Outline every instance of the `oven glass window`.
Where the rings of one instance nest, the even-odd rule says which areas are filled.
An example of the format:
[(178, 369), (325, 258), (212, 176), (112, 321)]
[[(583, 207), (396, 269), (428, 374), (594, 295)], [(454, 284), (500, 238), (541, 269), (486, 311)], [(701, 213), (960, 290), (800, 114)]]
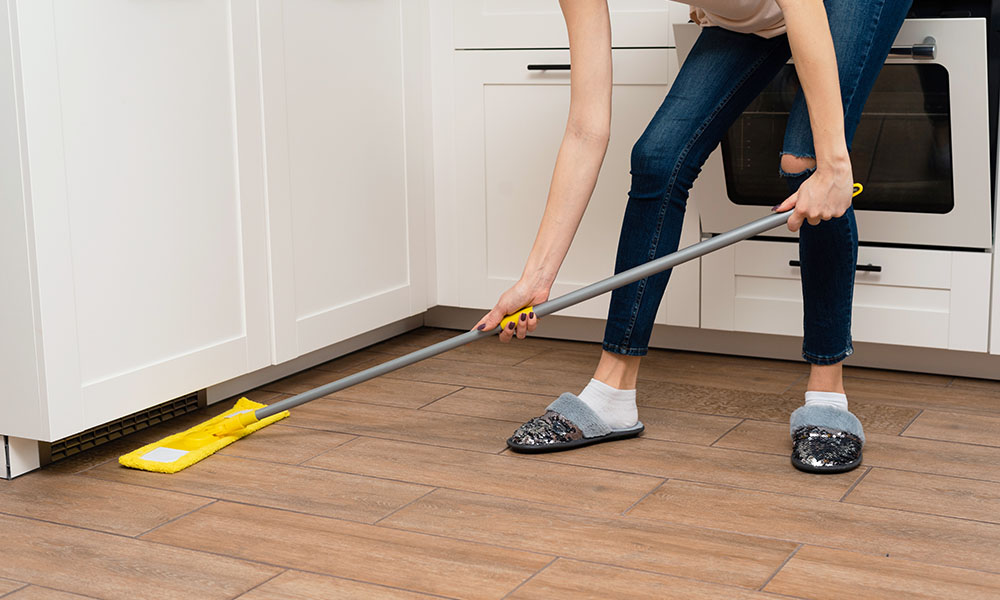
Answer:
[[(954, 208), (948, 71), (938, 64), (885, 64), (868, 99), (851, 146), (851, 156), (854, 178), (864, 185), (864, 193), (854, 199), (855, 209), (923, 213), (947, 213)], [(800, 86), (792, 65), (787, 65), (729, 130), (722, 143), (727, 189), (731, 201), (737, 204), (771, 206), (787, 197), (787, 184), (777, 173), (785, 126), (794, 97)]]

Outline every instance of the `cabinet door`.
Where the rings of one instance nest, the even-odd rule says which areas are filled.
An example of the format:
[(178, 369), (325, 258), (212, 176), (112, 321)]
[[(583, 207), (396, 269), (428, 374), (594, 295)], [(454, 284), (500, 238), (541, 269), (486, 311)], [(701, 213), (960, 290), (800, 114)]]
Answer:
[(275, 362), (281, 362), (426, 310), (424, 194), (424, 146), (430, 146), (424, 135), (422, 14), (426, 3), (401, 0), (374, 0), (363, 2), (345, 0), (265, 0), (261, 2), (263, 82), (267, 149), (268, 199)]
[[(565, 23), (557, 0), (455, 0), (454, 5), (454, 39), (456, 48), (568, 48), (568, 42)], [(687, 22), (688, 5), (662, 0), (608, 0), (613, 42), (614, 47), (674, 47), (671, 22)]]
[[(438, 234), (452, 236), (438, 247), (452, 250), (439, 258), (439, 278), (454, 278), (444, 285), (458, 290), (461, 306), (488, 309), (520, 277), (543, 213), (554, 163), (566, 124), (569, 100), (569, 71), (528, 71), (526, 65), (536, 63), (568, 63), (568, 50), (535, 51), (456, 52), (456, 158), (454, 171), (456, 184), (453, 205), (439, 205), (438, 209), (457, 214), (452, 230)], [(614, 71), (612, 134), (597, 186), (551, 293), (554, 297), (612, 275), (620, 230), (630, 184), (629, 165), (631, 149), (662, 101), (677, 66), (673, 49), (622, 49), (613, 51)], [(676, 268), (656, 322), (692, 326), (698, 326), (698, 267), (696, 261)], [(560, 312), (565, 315), (606, 318), (610, 295), (606, 294)], [(689, 207), (680, 244), (687, 245), (700, 239), (696, 209)]]
[[(990, 294), (990, 256), (984, 253), (900, 248), (885, 248), (861, 246), (857, 263), (869, 267), (856, 273), (853, 296), (852, 335), (855, 341), (978, 352), (986, 352)], [(703, 257), (702, 327), (714, 329), (797, 336), (802, 335), (802, 299), (800, 269), (794, 265), (798, 259), (798, 244), (793, 242), (745, 241)]]
[(4, 431), (36, 439), (55, 439), (268, 365), (266, 275), (260, 124), (256, 75), (256, 12), (247, 3), (201, 0), (180, 3), (113, 0), (98, 3), (60, 0), (46, 2), (20, 1), (16, 6), (22, 73), (30, 206), (34, 240), (46, 406), (41, 424), (30, 431)]

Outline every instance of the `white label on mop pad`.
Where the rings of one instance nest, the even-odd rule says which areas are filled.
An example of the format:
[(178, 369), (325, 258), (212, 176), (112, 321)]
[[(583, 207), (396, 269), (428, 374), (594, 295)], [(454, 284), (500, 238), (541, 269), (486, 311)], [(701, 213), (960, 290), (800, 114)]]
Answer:
[(190, 451), (176, 449), (165, 447), (158, 447), (143, 455), (141, 458), (147, 460), (154, 462), (167, 463), (171, 463), (187, 454)]

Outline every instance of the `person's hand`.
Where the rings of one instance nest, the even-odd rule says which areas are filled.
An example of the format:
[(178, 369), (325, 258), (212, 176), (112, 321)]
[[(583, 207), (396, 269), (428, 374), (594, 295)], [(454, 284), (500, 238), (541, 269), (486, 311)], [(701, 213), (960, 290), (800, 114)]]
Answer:
[[(548, 299), (549, 287), (541, 284), (529, 282), (522, 278), (513, 286), (501, 295), (494, 308), (483, 317), (473, 329), (489, 331), (497, 327), (503, 318), (518, 311), (527, 306), (534, 306)], [(517, 322), (515, 328), (507, 328), (499, 333), (500, 342), (508, 342), (516, 334), (517, 338), (523, 339), (528, 332), (534, 331), (537, 326), (538, 318), (532, 313)]]
[(787, 222), (788, 229), (793, 232), (798, 231), (804, 221), (816, 226), (822, 220), (827, 220), (842, 216), (851, 205), (853, 194), (853, 176), (849, 161), (846, 166), (838, 167), (817, 168), (813, 175), (804, 181), (797, 192), (773, 209), (778, 212), (793, 210)]

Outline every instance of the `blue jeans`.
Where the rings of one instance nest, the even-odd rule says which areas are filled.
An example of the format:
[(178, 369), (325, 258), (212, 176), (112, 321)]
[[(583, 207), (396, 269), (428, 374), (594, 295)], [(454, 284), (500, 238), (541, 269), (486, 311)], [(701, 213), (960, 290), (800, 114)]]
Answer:
[[(620, 235), (615, 268), (616, 274), (677, 250), (689, 190), (706, 160), (741, 113), (785, 65), (791, 54), (786, 35), (768, 39), (714, 27), (704, 28), (660, 107), (631, 152), (631, 187)], [(843, 215), (814, 226), (804, 223), (800, 231), (799, 247), (804, 308), (803, 359), (820, 365), (839, 363), (853, 352), (850, 327), (858, 238), (853, 207)], [(825, 4), (836, 54), (845, 116), (845, 134), (849, 149), (864, 105), (912, 0), (826, 0)], [(646, 355), (655, 315), (669, 278), (668, 271), (613, 290), (602, 348), (609, 352), (634, 356)], [(801, 157), (814, 157), (812, 133), (802, 91), (796, 96), (784, 134), (783, 153)], [(813, 172), (787, 173), (778, 169), (793, 193)]]

